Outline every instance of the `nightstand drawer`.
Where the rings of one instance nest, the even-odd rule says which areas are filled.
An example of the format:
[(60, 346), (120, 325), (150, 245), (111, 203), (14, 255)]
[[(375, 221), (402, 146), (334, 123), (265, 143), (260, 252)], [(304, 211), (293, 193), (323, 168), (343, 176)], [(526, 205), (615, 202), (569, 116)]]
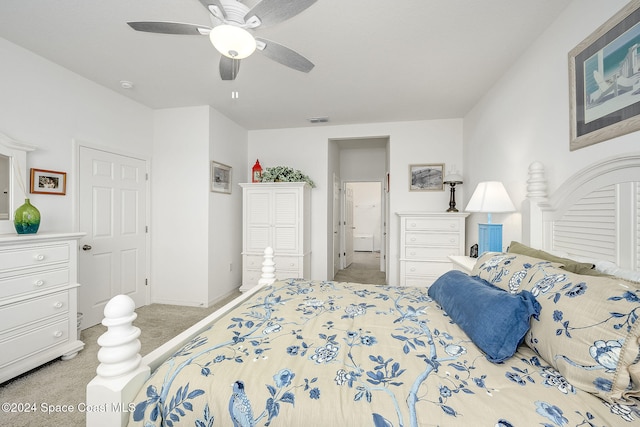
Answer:
[(430, 231), (460, 231), (460, 221), (457, 219), (451, 219), (441, 218), (437, 219), (419, 218), (408, 218), (406, 221), (406, 230), (409, 231), (419, 230)]
[(460, 237), (459, 233), (428, 233), (408, 232), (405, 237), (406, 245), (425, 245), (448, 246), (459, 246), (460, 241)]
[(4, 251), (0, 251), (0, 266), (12, 266), (4, 271), (8, 271), (23, 268), (27, 268), (42, 265), (65, 262), (69, 261), (69, 245), (50, 245), (52, 246), (28, 247), (16, 250)]

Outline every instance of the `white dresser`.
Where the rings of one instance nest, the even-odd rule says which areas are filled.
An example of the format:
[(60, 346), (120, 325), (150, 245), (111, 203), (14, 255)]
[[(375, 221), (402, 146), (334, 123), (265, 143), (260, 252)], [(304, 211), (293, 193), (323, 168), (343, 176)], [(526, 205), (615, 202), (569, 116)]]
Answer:
[(53, 234), (42, 233), (31, 235), (0, 235), (0, 383), (56, 358), (71, 359), (85, 346), (77, 337), (77, 262), (78, 240), (85, 233)]
[(452, 269), (451, 255), (465, 255), (465, 219), (469, 213), (412, 212), (397, 213), (400, 219), (400, 286), (428, 286), (437, 278), (444, 273)]
[(241, 291), (243, 292), (257, 285), (260, 278), (265, 247), (272, 247), (274, 251), (274, 259), (277, 278), (310, 278), (310, 186), (305, 183), (278, 183), (246, 183), (240, 184), (243, 189), (243, 270)]

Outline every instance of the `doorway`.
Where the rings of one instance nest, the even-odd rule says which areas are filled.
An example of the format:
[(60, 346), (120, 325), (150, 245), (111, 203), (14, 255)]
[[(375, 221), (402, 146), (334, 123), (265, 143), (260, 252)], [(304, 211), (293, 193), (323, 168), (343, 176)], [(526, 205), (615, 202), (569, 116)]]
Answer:
[(381, 257), (381, 250), (384, 240), (384, 218), (382, 187), (382, 183), (378, 181), (371, 182), (344, 182), (342, 208), (343, 240), (342, 244), (343, 254), (340, 270), (335, 273), (334, 280), (361, 283), (386, 284), (386, 279), (384, 258)]
[(147, 304), (149, 298), (147, 285), (148, 269), (148, 237), (147, 233), (148, 213), (148, 185), (147, 176), (148, 164), (146, 159), (112, 152), (81, 144), (77, 146), (78, 158), (78, 216), (79, 230), (87, 233), (80, 241), (81, 249), (79, 256), (79, 281), (82, 285), (79, 292), (79, 309), (83, 314), (83, 329), (102, 322), (105, 304), (115, 295), (126, 294), (134, 300), (136, 308)]
[[(333, 175), (333, 194), (327, 198), (331, 207), (329, 211), (331, 217), (328, 223), (328, 278), (335, 277), (338, 272), (346, 269), (350, 265), (358, 261), (353, 258), (366, 253), (344, 247), (346, 242), (350, 245), (355, 242), (348, 235), (352, 233), (356, 235), (363, 234), (373, 235), (375, 248), (374, 255), (378, 255), (379, 249), (379, 267), (376, 272), (382, 272), (385, 277), (388, 271), (388, 260), (386, 256), (388, 252), (388, 231), (389, 203), (388, 180), (390, 140), (389, 135), (383, 136), (340, 138), (333, 138), (329, 140), (329, 170)], [(349, 216), (344, 215), (356, 208), (347, 202), (347, 196), (353, 197), (353, 187), (347, 191), (346, 183), (368, 183), (378, 184), (380, 199), (374, 203), (380, 207), (381, 217), (379, 221), (379, 227), (377, 232), (354, 229), (352, 223), (345, 225), (345, 221), (349, 221)], [(358, 239), (371, 241), (370, 236)], [(368, 244), (358, 240), (355, 244)]]

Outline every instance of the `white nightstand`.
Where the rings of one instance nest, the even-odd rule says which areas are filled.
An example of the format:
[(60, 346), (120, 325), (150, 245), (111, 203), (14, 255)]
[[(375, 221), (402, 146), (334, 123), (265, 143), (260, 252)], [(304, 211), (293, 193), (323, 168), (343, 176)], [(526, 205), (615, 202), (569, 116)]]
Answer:
[(454, 255), (447, 257), (452, 261), (454, 270), (458, 270), (470, 274), (478, 258), (473, 258), (466, 256)]

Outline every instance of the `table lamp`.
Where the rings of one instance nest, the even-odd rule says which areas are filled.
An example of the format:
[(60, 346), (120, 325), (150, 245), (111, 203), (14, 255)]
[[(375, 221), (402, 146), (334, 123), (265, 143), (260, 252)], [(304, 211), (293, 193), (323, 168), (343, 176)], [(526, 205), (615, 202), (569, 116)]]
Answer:
[(502, 252), (502, 224), (493, 224), (491, 221), (491, 213), (513, 212), (516, 210), (508, 195), (504, 186), (501, 182), (493, 181), (486, 182), (480, 182), (477, 186), (466, 208), (467, 212), (482, 212), (488, 214), (487, 224), (478, 224), (478, 250), (479, 256), (488, 251), (495, 252)]
[(447, 209), (447, 212), (458, 212), (458, 209), (456, 209), (455, 194), (455, 185), (463, 183), (463, 179), (461, 175), (455, 173), (451, 173), (446, 175), (443, 182), (445, 184), (450, 184), (450, 194), (449, 209)]

